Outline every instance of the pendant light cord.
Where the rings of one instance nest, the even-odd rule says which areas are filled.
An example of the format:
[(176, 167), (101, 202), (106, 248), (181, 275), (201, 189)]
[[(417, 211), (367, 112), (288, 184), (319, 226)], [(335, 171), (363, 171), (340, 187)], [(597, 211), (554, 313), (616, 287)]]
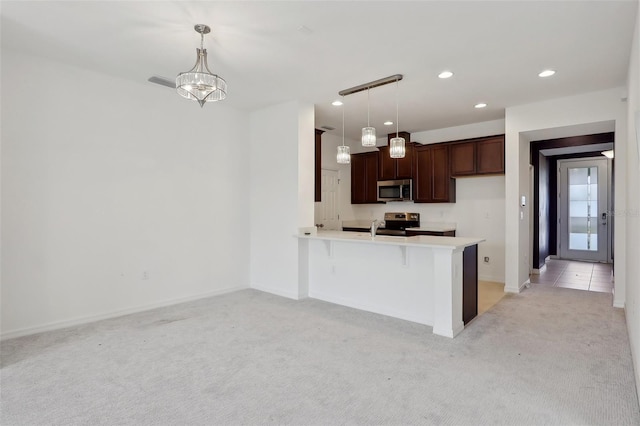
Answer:
[(368, 102), (368, 114), (367, 127), (370, 127), (370, 90), (371, 89), (367, 88)]
[(342, 110), (342, 146), (345, 146), (345, 113), (344, 94), (342, 97), (343, 101)]
[(398, 80), (396, 80), (396, 138), (398, 138), (399, 133), (398, 128), (399, 130), (398, 116), (399, 118), (398, 111), (399, 100), (398, 89)]

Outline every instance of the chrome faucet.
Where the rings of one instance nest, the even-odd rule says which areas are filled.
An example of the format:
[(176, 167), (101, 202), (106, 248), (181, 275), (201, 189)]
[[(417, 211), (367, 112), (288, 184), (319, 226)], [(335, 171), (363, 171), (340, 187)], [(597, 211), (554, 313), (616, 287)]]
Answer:
[(372, 222), (371, 226), (370, 231), (371, 236), (374, 237), (376, 234), (377, 229), (379, 226), (376, 219), (375, 218)]

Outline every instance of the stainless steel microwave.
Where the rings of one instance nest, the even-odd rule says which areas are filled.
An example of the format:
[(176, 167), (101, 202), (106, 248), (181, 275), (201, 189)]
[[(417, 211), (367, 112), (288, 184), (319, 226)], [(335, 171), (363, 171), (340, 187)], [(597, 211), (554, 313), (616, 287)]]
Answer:
[(377, 181), (377, 201), (412, 201), (412, 179), (406, 179), (404, 180), (395, 180)]

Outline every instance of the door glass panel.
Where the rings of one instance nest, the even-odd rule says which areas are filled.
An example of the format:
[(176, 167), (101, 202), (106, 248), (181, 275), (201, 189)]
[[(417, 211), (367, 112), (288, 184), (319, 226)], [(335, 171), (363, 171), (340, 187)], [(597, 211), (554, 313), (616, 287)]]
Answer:
[(598, 247), (597, 240), (598, 225), (597, 184), (597, 166), (592, 167), (580, 167), (568, 169), (569, 196), (569, 248), (572, 250), (580, 250), (597, 251)]

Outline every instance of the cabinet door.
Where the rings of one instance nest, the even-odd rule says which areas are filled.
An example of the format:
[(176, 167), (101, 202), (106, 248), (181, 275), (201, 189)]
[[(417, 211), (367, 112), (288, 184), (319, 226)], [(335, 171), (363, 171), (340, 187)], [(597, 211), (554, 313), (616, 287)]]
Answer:
[(413, 164), (414, 148), (415, 144), (411, 143), (406, 143), (406, 153), (404, 158), (399, 159), (395, 160), (396, 162), (396, 179), (411, 179), (413, 176)]
[(430, 146), (419, 146), (414, 149), (414, 175), (413, 180), (414, 202), (431, 202), (432, 200), (432, 161), (432, 151)]
[(389, 146), (385, 146), (379, 147), (379, 158), (378, 179), (381, 180), (404, 179), (409, 179), (413, 178), (413, 169), (414, 143), (408, 143), (405, 145), (406, 149), (405, 158), (396, 159), (390, 158)]
[(370, 152), (365, 154), (364, 153), (365, 161), (365, 169), (364, 171), (366, 179), (365, 186), (365, 203), (377, 203), (377, 192), (378, 170), (378, 162), (379, 152)]
[(467, 142), (465, 143), (459, 143), (451, 144), (450, 150), (451, 158), (451, 176), (457, 176), (472, 175), (476, 173), (476, 146), (475, 142)]
[(454, 202), (450, 189), (453, 187), (454, 183), (450, 182), (451, 180), (449, 165), (449, 148), (446, 144), (433, 145), (431, 158), (432, 162), (432, 182), (433, 187), (432, 198), (432, 202)]
[(477, 170), (477, 174), (503, 174), (505, 170), (504, 165), (504, 136), (498, 136), (500, 137), (491, 138), (477, 142), (476, 148), (477, 152), (476, 156)]
[(351, 156), (351, 204), (377, 203), (377, 183), (378, 161), (378, 152), (367, 152), (369, 153), (355, 154)]
[(396, 179), (396, 166), (397, 160), (390, 157), (389, 148), (388, 146), (382, 146), (378, 148), (379, 150), (379, 169), (378, 167), (379, 174), (378, 176), (380, 180), (389, 180)]

